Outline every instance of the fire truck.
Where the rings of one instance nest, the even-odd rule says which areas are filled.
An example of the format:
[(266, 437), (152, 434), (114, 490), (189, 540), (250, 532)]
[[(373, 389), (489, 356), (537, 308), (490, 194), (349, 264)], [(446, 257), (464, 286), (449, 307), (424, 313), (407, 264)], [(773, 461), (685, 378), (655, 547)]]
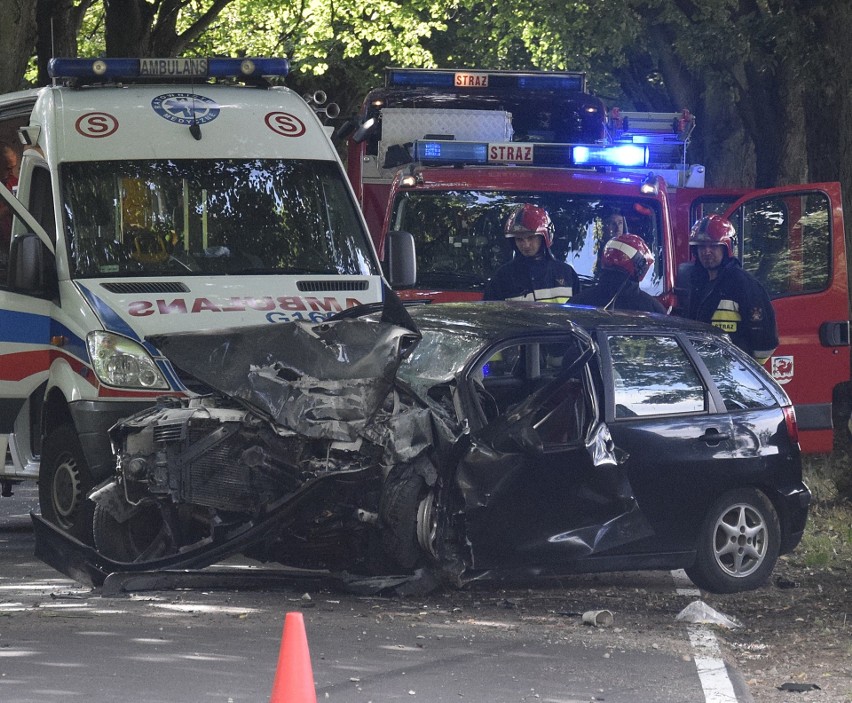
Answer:
[(384, 87), (369, 92), (349, 146), (348, 172), (365, 213), (380, 257), (389, 267), (394, 248), (406, 233), (416, 242), (417, 284), (398, 292), (405, 299), (438, 302), (481, 298), (489, 276), (513, 254), (503, 229), (508, 214), (520, 203), (533, 203), (547, 209), (555, 228), (552, 254), (572, 265), (586, 284), (593, 280), (604, 238), (603, 220), (614, 212), (623, 216), (629, 232), (642, 236), (655, 255), (655, 268), (642, 282), (643, 289), (659, 298), (673, 314), (683, 314), (686, 297), (678, 273), (690, 261), (688, 234), (692, 222), (714, 212), (729, 217), (738, 231), (737, 253), (745, 268), (762, 282), (772, 298), (779, 327), (780, 345), (765, 367), (795, 401), (802, 448), (812, 453), (832, 450), (834, 425), (845, 426), (846, 418), (833, 418), (836, 395), (848, 393), (850, 375), (849, 312), (846, 253), (840, 187), (838, 183), (819, 183), (748, 192), (705, 187), (705, 168), (688, 162), (689, 139), (696, 122), (689, 112), (655, 113), (608, 111), (600, 100), (588, 93), (583, 74), (387, 69)]

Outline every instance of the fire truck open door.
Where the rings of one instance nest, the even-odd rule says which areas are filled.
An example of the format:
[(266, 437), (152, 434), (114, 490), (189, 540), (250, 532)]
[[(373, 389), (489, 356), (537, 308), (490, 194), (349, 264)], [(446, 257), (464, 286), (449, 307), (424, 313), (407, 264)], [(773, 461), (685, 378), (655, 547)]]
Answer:
[(738, 236), (738, 255), (745, 269), (758, 278), (767, 290), (775, 307), (780, 343), (775, 353), (766, 363), (766, 368), (794, 400), (803, 450), (811, 452), (830, 452), (833, 445), (832, 400), (836, 387), (850, 380), (849, 298), (845, 238), (839, 183), (822, 183), (790, 186), (752, 192), (732, 205), (725, 214), (734, 223)]

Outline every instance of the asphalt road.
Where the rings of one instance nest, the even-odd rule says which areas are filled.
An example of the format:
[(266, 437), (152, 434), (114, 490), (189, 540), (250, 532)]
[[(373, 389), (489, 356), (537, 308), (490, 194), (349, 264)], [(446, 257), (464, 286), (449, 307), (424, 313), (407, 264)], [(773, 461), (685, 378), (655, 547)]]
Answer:
[[(73, 582), (33, 557), (33, 537), (28, 513), (38, 506), (34, 487), (23, 486), (10, 498), (0, 498), (0, 701), (7, 703), (131, 702), (269, 701), (273, 685), (286, 612), (302, 612), (318, 700), (351, 703), (402, 701), (509, 703), (516, 701), (638, 703), (732, 703), (752, 700), (735, 670), (715, 658), (699, 630), (654, 610), (654, 592), (677, 587), (669, 572), (579, 577), (569, 583), (543, 589), (484, 587), (401, 599), (358, 596), (311, 585), (262, 591), (205, 589), (142, 591), (108, 597)], [(616, 612), (609, 628), (583, 625), (580, 612), (606, 605), (605, 594), (613, 589), (634, 589), (637, 604), (632, 612)], [(241, 574), (250, 566), (235, 559), (223, 567)], [(684, 607), (696, 596), (684, 591)]]

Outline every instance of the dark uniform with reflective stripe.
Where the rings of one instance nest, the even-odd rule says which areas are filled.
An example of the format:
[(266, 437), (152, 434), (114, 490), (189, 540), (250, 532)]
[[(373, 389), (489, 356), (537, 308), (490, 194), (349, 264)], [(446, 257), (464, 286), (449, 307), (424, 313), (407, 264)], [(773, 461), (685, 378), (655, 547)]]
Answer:
[(526, 257), (516, 254), (514, 258), (499, 268), (487, 284), (484, 296), (485, 300), (518, 300), (565, 303), (579, 290), (579, 277), (569, 264), (557, 261), (547, 254), (541, 258)]
[(774, 311), (767, 293), (761, 284), (741, 267), (739, 260), (735, 258), (726, 258), (719, 268), (717, 277), (711, 281), (705, 268), (697, 261), (690, 272), (690, 294), (689, 317), (711, 324), (729, 334), (735, 344), (761, 362), (770, 357), (779, 343)]
[(644, 311), (665, 314), (666, 310), (662, 304), (655, 298), (641, 289), (636, 281), (628, 279), (628, 274), (619, 270), (602, 269), (597, 284), (592, 287), (584, 288), (571, 299), (571, 303), (601, 307), (607, 305), (617, 295), (612, 309)]

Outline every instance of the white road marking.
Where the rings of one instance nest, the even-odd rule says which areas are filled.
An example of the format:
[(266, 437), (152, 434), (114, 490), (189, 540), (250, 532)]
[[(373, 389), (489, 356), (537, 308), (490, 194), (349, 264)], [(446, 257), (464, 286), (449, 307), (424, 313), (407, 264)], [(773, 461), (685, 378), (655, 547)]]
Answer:
[[(687, 629), (691, 645), (695, 653), (694, 659), (699, 679), (705, 698), (705, 703), (737, 703), (738, 700), (732, 683), (728, 675), (726, 666), (722, 656), (718, 641), (713, 631), (708, 626), (699, 624), (688, 624)], [(700, 596), (700, 590), (694, 588), (683, 570), (671, 571), (679, 595)]]

